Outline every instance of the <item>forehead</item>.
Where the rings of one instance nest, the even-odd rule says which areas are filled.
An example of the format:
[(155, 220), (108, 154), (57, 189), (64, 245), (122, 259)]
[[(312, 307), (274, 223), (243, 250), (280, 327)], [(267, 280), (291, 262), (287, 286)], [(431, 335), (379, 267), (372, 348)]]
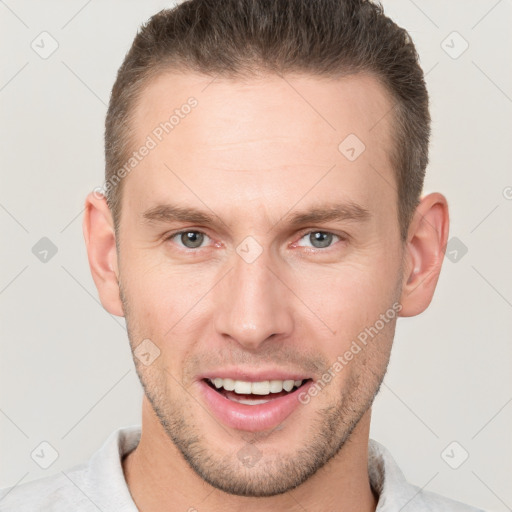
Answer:
[(180, 111), (192, 97), (198, 102), (193, 111), (192, 121), (180, 124), (174, 132), (179, 132), (185, 136), (193, 132), (194, 141), (220, 147), (230, 144), (248, 142), (242, 138), (248, 134), (255, 137), (307, 137), (313, 144), (322, 141), (328, 144), (334, 144), (346, 133), (356, 133), (369, 144), (388, 134), (389, 113), (393, 103), (386, 89), (374, 76), (364, 73), (354, 74), (338, 78), (329, 78), (306, 75), (262, 75), (252, 78), (233, 79), (188, 73), (167, 72), (159, 75), (144, 88), (135, 109), (133, 128), (139, 140), (152, 131), (155, 123), (167, 122), (175, 111)]
[[(126, 179), (124, 194), (133, 197), (132, 206), (147, 207), (181, 195), (189, 199), (215, 195), (211, 202), (230, 200), (230, 206), (252, 203), (256, 206), (265, 199), (275, 201), (279, 191), (287, 204), (314, 186), (315, 190), (310, 195), (314, 200), (315, 192), (335, 195), (337, 191), (350, 199), (355, 197), (364, 203), (393, 198), (394, 173), (391, 168), (389, 155), (393, 146), (390, 114), (393, 104), (385, 88), (371, 75), (361, 74), (332, 79), (301, 75), (265, 75), (251, 79), (216, 78), (198, 74), (168, 72), (157, 77), (144, 90), (134, 112), (132, 127), (136, 150), (152, 140), (152, 148)], [(387, 190), (378, 198), (372, 197), (387, 181)], [(375, 179), (380, 173), (381, 181)]]

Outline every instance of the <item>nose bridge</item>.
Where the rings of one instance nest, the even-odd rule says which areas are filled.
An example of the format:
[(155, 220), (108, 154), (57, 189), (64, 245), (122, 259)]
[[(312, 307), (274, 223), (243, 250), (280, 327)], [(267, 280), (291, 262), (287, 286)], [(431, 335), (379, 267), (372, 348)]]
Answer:
[(268, 250), (264, 250), (258, 243), (248, 238), (237, 247), (237, 253), (233, 258), (233, 267), (222, 283), (216, 315), (216, 328), (218, 333), (229, 336), (248, 349), (255, 349), (273, 334), (283, 334), (290, 331), (292, 324), (292, 320), (283, 285), (274, 275), (276, 271)]

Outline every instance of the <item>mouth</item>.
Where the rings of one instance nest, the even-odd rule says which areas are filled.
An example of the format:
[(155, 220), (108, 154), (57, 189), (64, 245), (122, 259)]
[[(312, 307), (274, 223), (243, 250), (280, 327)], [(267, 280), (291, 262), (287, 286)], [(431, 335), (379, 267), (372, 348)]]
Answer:
[(313, 382), (312, 378), (278, 380), (278, 379), (257, 381), (241, 380), (230, 378), (213, 377), (211, 378), (203, 378), (197, 381), (200, 387), (201, 394), (210, 412), (225, 425), (234, 429), (254, 432), (269, 429), (275, 428), (296, 410), (301, 404), (299, 397)]
[(228, 378), (224, 379), (218, 377), (213, 379), (203, 379), (208, 386), (229, 400), (239, 403), (252, 406), (266, 403), (296, 391), (312, 379), (288, 380), (267, 380), (254, 382), (248, 381), (236, 380)]

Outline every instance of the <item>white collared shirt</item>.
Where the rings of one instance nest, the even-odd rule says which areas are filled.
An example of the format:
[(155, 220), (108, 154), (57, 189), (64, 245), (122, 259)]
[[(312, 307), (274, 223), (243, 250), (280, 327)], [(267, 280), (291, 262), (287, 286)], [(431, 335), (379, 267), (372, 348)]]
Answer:
[[(88, 461), (54, 475), (0, 490), (0, 512), (138, 512), (125, 480), (121, 461), (123, 457), (134, 449), (140, 441), (141, 428), (138, 424), (115, 430)], [(402, 472), (387, 449), (375, 440), (369, 439), (369, 474), (371, 486), (379, 496), (376, 512), (444, 512), (484, 512), (478, 509), (422, 489), (407, 482)]]

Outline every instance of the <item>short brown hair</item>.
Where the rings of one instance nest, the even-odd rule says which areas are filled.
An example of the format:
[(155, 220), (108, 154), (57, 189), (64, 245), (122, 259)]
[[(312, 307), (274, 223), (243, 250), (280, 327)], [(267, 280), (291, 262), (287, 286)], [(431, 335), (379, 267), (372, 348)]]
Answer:
[[(114, 183), (117, 171), (125, 165), (132, 145), (130, 125), (137, 100), (152, 78), (169, 69), (197, 72), (210, 76), (247, 77), (257, 70), (280, 74), (291, 72), (334, 77), (363, 72), (372, 73), (385, 86), (393, 101), (392, 118), (394, 130), (394, 146), (389, 154), (395, 171), (398, 196), (398, 219), (402, 241), (406, 239), (409, 224), (421, 194), (428, 157), (430, 122), (427, 91), (415, 48), (407, 32), (385, 16), (381, 5), (367, 0), (187, 0), (170, 9), (163, 10), (151, 17), (139, 30), (119, 70), (113, 87), (106, 119), (105, 138), (105, 183)], [(117, 183), (106, 190), (107, 201), (117, 230), (120, 219), (122, 180), (117, 179)]]

